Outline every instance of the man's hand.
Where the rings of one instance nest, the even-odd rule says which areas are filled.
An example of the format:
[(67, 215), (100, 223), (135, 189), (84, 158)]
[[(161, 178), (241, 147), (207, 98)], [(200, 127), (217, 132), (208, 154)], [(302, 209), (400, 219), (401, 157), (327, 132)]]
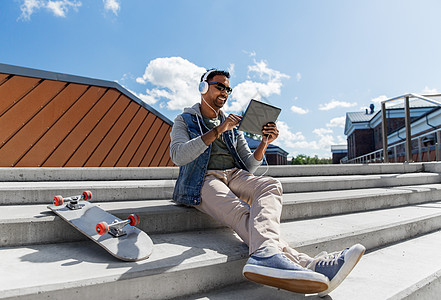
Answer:
[(233, 114), (229, 114), (227, 118), (218, 126), (219, 133), (226, 132), (224, 131), (231, 130), (238, 125), (242, 118), (241, 116)]
[(262, 130), (262, 142), (268, 143), (268, 144), (274, 141), (278, 137), (279, 133), (279, 132), (275, 123), (271, 122), (265, 125)]
[(202, 139), (203, 141), (207, 146), (211, 144), (215, 139), (219, 137), (219, 135), (228, 130), (231, 130), (238, 125), (242, 117), (234, 114), (230, 114), (219, 126), (215, 127), (211, 130), (203, 135), (202, 134)]

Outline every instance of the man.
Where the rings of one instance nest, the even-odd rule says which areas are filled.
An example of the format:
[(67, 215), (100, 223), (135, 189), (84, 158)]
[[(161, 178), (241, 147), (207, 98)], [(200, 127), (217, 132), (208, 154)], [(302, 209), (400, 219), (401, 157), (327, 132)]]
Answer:
[(328, 254), (325, 252), (314, 258), (290, 248), (288, 244), (280, 238), (280, 217), (282, 209), (282, 186), (278, 180), (268, 177), (256, 176), (252, 174), (262, 162), (267, 146), (280, 135), (275, 123), (268, 123), (262, 130), (262, 141), (252, 154), (243, 135), (236, 128), (242, 118), (234, 114), (225, 115), (221, 109), (231, 93), (228, 72), (213, 69), (208, 71), (202, 76), (199, 88), (201, 95), (201, 101), (177, 116), (172, 129), (170, 151), (172, 160), (180, 169), (173, 196), (175, 202), (192, 206), (234, 230), (248, 246), (250, 256), (243, 270), (244, 276), (250, 280), (260, 283), (301, 293), (317, 293), (321, 296), (326, 295), (340, 284), (349, 273), (364, 253), (365, 249), (362, 245), (358, 244), (342, 251)]

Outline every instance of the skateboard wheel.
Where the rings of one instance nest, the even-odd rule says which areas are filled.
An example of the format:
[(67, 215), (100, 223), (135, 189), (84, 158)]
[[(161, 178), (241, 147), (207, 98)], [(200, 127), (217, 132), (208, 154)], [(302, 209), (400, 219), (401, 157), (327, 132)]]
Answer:
[(135, 226), (139, 224), (140, 222), (140, 217), (136, 214), (131, 214), (131, 216), (130, 214), (128, 218), (130, 221), (130, 223), (128, 223), (132, 226)]
[(59, 195), (55, 196), (53, 199), (53, 203), (55, 206), (59, 206), (63, 204), (64, 202), (63, 197)]
[(105, 222), (101, 222), (96, 225), (96, 230), (99, 235), (103, 235), (109, 232), (109, 225)]
[(92, 199), (92, 192), (90, 191), (84, 191), (82, 194), (83, 201), (84, 200), (86, 201)]

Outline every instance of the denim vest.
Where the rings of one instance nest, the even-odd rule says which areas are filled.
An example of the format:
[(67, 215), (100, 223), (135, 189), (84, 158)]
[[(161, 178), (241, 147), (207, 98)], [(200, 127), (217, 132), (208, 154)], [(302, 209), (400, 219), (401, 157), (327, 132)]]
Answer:
[[(178, 178), (173, 193), (173, 201), (181, 204), (190, 205), (199, 205), (201, 200), (200, 195), (202, 186), (210, 157), (211, 145), (197, 158), (191, 162), (183, 166), (180, 166)], [(236, 167), (247, 170), (246, 166), (240, 157), (236, 149), (237, 144), (236, 139), (239, 133), (235, 127), (233, 130), (234, 138), (231, 130), (222, 133), (224, 142), (225, 142), (229, 151), (234, 159)], [(188, 113), (183, 113), (182, 116), (187, 125), (187, 128), (190, 139), (192, 139), (202, 135), (200, 128), (206, 133), (210, 130), (205, 125), (201, 118), (198, 120), (196, 116)], [(222, 115), (222, 121), (225, 119)], [(201, 125), (199, 127), (199, 121)]]

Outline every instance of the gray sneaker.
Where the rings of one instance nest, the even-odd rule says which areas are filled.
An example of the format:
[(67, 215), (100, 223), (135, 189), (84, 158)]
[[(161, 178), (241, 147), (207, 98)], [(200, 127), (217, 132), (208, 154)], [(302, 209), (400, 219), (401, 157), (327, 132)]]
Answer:
[(328, 285), (329, 281), (327, 277), (311, 270), (302, 267), (291, 260), (281, 253), (268, 257), (261, 257), (251, 256), (247, 262), (243, 269), (243, 275), (248, 279), (255, 282), (299, 293), (309, 294), (318, 293), (328, 289)]
[(319, 293), (319, 296), (322, 297), (328, 294), (338, 286), (340, 285), (342, 281), (346, 278), (361, 258), (365, 251), (365, 247), (360, 244), (356, 244), (356, 245), (338, 252), (329, 253), (323, 252), (316, 256), (313, 261), (307, 267), (307, 268), (324, 275), (330, 280), (328, 289)]

